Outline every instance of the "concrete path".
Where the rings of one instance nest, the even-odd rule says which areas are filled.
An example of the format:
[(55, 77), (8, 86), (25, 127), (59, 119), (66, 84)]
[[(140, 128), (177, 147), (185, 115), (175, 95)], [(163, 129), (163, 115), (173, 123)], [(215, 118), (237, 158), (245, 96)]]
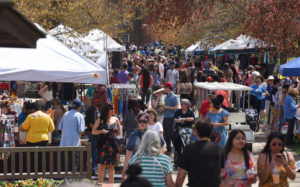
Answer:
[[(257, 159), (259, 154), (264, 147), (266, 142), (266, 138), (262, 132), (258, 132), (257, 134), (256, 132), (256, 140), (253, 146), (253, 154), (256, 161)], [(298, 172), (297, 171), (297, 175), (295, 180), (293, 181), (289, 180), (290, 187), (300, 187), (300, 173)], [(116, 182), (116, 184), (112, 185), (105, 185), (103, 186), (116, 187), (120, 186), (121, 181), (119, 180), (118, 180), (114, 182)], [(294, 152), (293, 152), (295, 159), (296, 162), (300, 160), (300, 155), (298, 155)], [(174, 171), (172, 175), (175, 182), (176, 179), (177, 173), (177, 172), (178, 171)], [(252, 187), (258, 187), (258, 181), (256, 184), (252, 185)], [(188, 182), (186, 177), (186, 179), (183, 186), (186, 186), (187, 182)]]

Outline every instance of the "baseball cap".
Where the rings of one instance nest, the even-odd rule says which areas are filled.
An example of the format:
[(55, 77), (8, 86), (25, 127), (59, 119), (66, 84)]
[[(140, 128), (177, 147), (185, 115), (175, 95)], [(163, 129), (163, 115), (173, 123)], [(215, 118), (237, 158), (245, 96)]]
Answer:
[(270, 75), (268, 78), (268, 80), (274, 80), (274, 76)]
[(215, 95), (215, 91), (208, 91), (207, 95), (210, 96), (214, 96)]
[(171, 90), (173, 88), (173, 84), (170, 82), (164, 82), (166, 83), (161, 86), (164, 87), (169, 87)]
[(74, 99), (72, 104), (73, 108), (78, 108), (82, 106), (84, 106), (83, 102), (82, 102), (78, 99)]
[(207, 77), (207, 81), (210, 82), (211, 82), (213, 81), (212, 77), (208, 76), (210, 77)]

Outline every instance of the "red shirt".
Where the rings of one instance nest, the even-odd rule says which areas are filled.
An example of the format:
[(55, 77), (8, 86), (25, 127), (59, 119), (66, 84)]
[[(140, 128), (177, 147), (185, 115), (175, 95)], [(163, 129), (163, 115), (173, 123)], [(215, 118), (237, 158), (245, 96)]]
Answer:
[(215, 96), (220, 95), (222, 95), (224, 99), (222, 104), (226, 107), (228, 108), (231, 107), (231, 103), (230, 103), (228, 98), (229, 92), (221, 90), (219, 90), (215, 92)]
[(203, 115), (205, 118), (207, 113), (208, 113), (210, 106), (210, 101), (209, 100), (205, 100), (201, 105), (200, 109), (199, 110), (199, 114)]
[(119, 84), (120, 83), (119, 79), (115, 77), (111, 77), (110, 82), (110, 84), (114, 84), (115, 83)]

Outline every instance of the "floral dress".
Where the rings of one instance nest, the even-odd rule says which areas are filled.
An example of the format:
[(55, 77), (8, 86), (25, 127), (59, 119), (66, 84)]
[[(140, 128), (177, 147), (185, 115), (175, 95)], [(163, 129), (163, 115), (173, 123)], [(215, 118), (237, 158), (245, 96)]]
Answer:
[[(286, 171), (284, 167), (284, 166), (280, 165), (282, 166), (278, 166), (279, 176), (279, 184), (273, 184), (273, 181), (272, 176), (269, 176), (269, 177), (266, 182), (262, 183), (262, 182), (259, 183), (259, 187), (289, 187), (288, 179)], [(296, 169), (295, 164), (295, 162), (288, 159), (288, 164), (290, 168), (294, 170)], [(265, 165), (260, 165), (262, 166), (258, 167), (258, 174), (262, 173), (266, 168), (266, 167), (267, 162)]]
[[(234, 183), (233, 187), (250, 187), (252, 183), (248, 183), (248, 177), (246, 171), (246, 166), (244, 162), (235, 162), (227, 158), (225, 164), (225, 175), (224, 177), (226, 181), (229, 181)], [(249, 156), (249, 169), (247, 170), (254, 170), (254, 160), (252, 155), (250, 153)]]
[(117, 124), (115, 123), (111, 125), (102, 123), (104, 124), (100, 124), (99, 128), (97, 129), (102, 130), (104, 129), (109, 131), (108, 132), (107, 134), (103, 134), (99, 135), (101, 136), (97, 142), (98, 162), (99, 164), (106, 165), (114, 165), (116, 162), (116, 158), (118, 151), (117, 141), (116, 140)]

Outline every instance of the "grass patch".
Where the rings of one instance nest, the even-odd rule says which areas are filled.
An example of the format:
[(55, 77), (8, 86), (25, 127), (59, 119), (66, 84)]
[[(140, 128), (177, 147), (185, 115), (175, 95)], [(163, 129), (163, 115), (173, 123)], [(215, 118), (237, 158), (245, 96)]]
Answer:
[(287, 147), (295, 152), (299, 155), (300, 155), (300, 143), (298, 142), (297, 142), (293, 145), (291, 145), (287, 146)]

